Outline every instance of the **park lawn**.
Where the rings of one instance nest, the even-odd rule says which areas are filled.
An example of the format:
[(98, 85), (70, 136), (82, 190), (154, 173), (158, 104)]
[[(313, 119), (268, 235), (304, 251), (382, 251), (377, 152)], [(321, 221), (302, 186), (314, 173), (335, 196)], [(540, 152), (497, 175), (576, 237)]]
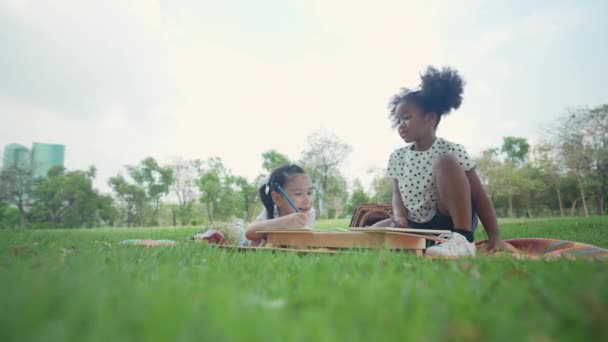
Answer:
[[(361, 251), (340, 255), (300, 255), (284, 253), (225, 251), (201, 244), (186, 242), (185, 238), (198, 228), (166, 228), (0, 231), (0, 341), (101, 341), (274, 340), (278, 341), (307, 340), (393, 340), (406, 338), (412, 340), (545, 340), (606, 340), (608, 336), (608, 263), (600, 261), (570, 260), (546, 261), (518, 260), (507, 257), (478, 257), (474, 259), (434, 260), (385, 251)], [(585, 242), (608, 248), (608, 218), (594, 217), (500, 221), (504, 237), (547, 237)], [(145, 248), (118, 244), (121, 240), (131, 238), (175, 239), (181, 243), (174, 247)], [(348, 220), (319, 222), (318, 228), (347, 227)], [(484, 238), (481, 230), (476, 238)]]

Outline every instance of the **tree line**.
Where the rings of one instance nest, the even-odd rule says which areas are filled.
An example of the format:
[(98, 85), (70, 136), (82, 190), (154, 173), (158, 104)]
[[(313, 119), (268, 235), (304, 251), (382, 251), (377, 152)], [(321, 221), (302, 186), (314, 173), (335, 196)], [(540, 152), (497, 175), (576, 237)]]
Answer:
[[(232, 173), (219, 157), (192, 160), (176, 159), (163, 166), (150, 156), (137, 164), (129, 165), (107, 181), (113, 193), (102, 194), (92, 186), (97, 173), (95, 167), (84, 170), (67, 170), (61, 167), (52, 168), (46, 177), (33, 179), (31, 168), (26, 165), (17, 165), (5, 168), (0, 173), (0, 227), (22, 227), (65, 228), (111, 226), (195, 225), (217, 221), (225, 221), (240, 217), (250, 222), (263, 208), (258, 198), (259, 181), (281, 164), (298, 163), (310, 174), (315, 192), (315, 207), (320, 218), (348, 217), (360, 203), (390, 203), (392, 196), (392, 180), (386, 179), (382, 170), (378, 171), (367, 190), (357, 178), (351, 182), (339, 170), (353, 149), (329, 132), (319, 131), (310, 135), (299, 160), (291, 160), (284, 154), (276, 150), (269, 150), (261, 154), (262, 174), (252, 180)], [(572, 111), (545, 129), (543, 139), (532, 144), (524, 138), (512, 136), (504, 137), (502, 145), (485, 150), (476, 159), (477, 171), (496, 208), (499, 217), (525, 217), (579, 215), (605, 215), (608, 196), (608, 104), (593, 108), (580, 108)]]
[(526, 139), (519, 137), (504, 137), (502, 146), (483, 151), (477, 159), (479, 172), (500, 216), (519, 217), (580, 215), (605, 215), (608, 196), (608, 104), (592, 108), (581, 108), (571, 111), (564, 117), (544, 129), (543, 138), (531, 146)]
[(232, 173), (218, 156), (204, 160), (192, 160), (176, 159), (163, 166), (151, 156), (136, 164), (125, 166), (119, 173), (107, 180), (112, 194), (103, 194), (92, 187), (97, 173), (93, 165), (87, 170), (67, 170), (61, 166), (50, 169), (46, 177), (34, 178), (31, 166), (22, 164), (3, 168), (0, 173), (0, 227), (72, 228), (104, 226), (119, 226), (196, 225), (209, 222), (230, 220), (238, 217), (251, 221), (263, 208), (258, 198), (259, 181), (281, 164), (297, 163), (303, 166), (311, 176), (315, 190), (315, 206), (320, 216), (327, 217), (344, 216), (344, 203), (348, 200), (347, 181), (339, 169), (352, 149), (329, 132), (320, 131), (310, 135), (300, 160), (292, 161), (286, 155), (275, 150), (269, 150), (261, 154), (263, 173), (252, 180)]

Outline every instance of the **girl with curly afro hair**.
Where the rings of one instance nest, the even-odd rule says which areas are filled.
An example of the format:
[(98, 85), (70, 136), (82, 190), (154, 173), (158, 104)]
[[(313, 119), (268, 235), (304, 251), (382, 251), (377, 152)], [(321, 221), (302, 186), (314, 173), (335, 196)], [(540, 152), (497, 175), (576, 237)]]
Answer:
[(473, 242), (478, 215), (488, 235), (488, 248), (493, 249), (503, 246), (493, 205), (485, 191), (475, 170), (476, 164), (468, 155), (463, 146), (436, 136), (436, 130), (443, 117), (461, 106), (463, 99), (463, 89), (465, 83), (457, 71), (449, 67), (438, 69), (430, 65), (421, 76), (421, 82), (418, 88), (414, 89), (403, 88), (388, 102), (389, 116), (399, 135), (407, 145), (394, 151), (389, 158), (387, 175), (394, 180), (393, 200), (392, 204), (394, 216), (390, 219), (378, 222), (375, 226), (384, 227), (403, 227), (425, 229), (446, 229), (452, 232), (441, 236), (447, 241), (427, 248), (427, 255), (452, 256), (473, 256), (477, 253)]

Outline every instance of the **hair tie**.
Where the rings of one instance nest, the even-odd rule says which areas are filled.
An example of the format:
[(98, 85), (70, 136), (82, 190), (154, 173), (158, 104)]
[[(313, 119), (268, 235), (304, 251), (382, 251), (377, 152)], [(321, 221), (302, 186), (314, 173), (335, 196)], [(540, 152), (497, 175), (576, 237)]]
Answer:
[(260, 188), (264, 187), (264, 193), (266, 193), (268, 195), (270, 191), (270, 176), (266, 176), (259, 180), (258, 184), (258, 188)]

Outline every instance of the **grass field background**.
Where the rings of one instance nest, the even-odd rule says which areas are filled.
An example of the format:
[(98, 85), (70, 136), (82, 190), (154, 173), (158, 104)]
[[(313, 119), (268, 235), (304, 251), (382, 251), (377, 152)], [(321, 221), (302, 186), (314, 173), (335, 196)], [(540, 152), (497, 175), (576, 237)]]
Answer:
[[(608, 262), (582, 260), (536, 261), (497, 257), (454, 260), (433, 260), (385, 251), (360, 251), (343, 255), (299, 255), (284, 253), (227, 251), (185, 241), (186, 237), (201, 228), (186, 228), (88, 229), (76, 230), (0, 231), (0, 341), (109, 341), (132, 340), (160, 341), (219, 340), (274, 340), (278, 341), (339, 340), (359, 341), (409, 339), (434, 341), (439, 340), (563, 341), (608, 339)], [(502, 220), (503, 237), (548, 237), (590, 243), (608, 248), (608, 217)], [(131, 238), (173, 239), (181, 242), (175, 247), (146, 248), (118, 244), (121, 240)], [(319, 221), (317, 228), (347, 227), (348, 220)], [(476, 239), (484, 239), (484, 233), (480, 230)]]

